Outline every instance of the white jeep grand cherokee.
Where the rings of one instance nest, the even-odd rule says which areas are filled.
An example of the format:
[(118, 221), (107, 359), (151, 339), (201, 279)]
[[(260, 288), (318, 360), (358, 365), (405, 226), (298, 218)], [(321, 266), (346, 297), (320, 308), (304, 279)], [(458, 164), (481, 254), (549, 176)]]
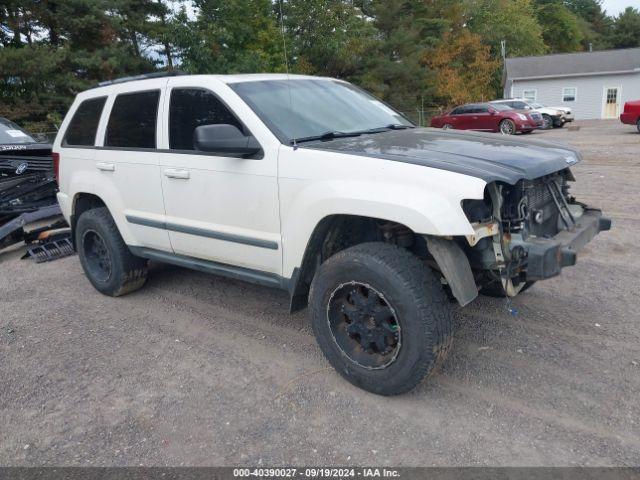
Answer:
[(599, 211), (577, 202), (569, 195), (570, 168), (581, 156), (569, 147), (484, 134), (417, 128), (397, 112), (351, 84), (335, 79), (285, 75), (153, 76), (111, 82), (77, 95), (54, 143), (54, 160), (59, 181), (59, 203), (73, 230), (76, 249), (88, 280), (102, 293), (118, 297), (144, 285), (150, 259), (285, 289), (290, 293), (292, 310), (310, 306), (312, 328), (327, 359), (346, 379), (363, 388), (379, 394), (397, 394), (415, 387), (445, 356), (452, 340), (452, 301), (466, 306), (480, 293), (511, 296), (575, 263), (577, 251), (611, 223)]

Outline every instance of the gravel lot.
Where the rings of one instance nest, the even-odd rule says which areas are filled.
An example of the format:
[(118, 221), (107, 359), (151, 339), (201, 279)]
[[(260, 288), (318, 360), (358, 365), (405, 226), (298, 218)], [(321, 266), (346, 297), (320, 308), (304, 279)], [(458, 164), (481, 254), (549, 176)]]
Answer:
[(427, 466), (432, 465), (640, 465), (640, 326), (638, 310), (640, 257), (635, 253), (640, 232), (640, 137), (633, 128), (612, 121), (580, 122), (580, 131), (535, 132), (532, 137), (553, 139), (580, 147), (586, 160), (574, 169), (578, 182), (573, 190), (582, 201), (602, 207), (614, 221), (614, 230), (600, 235), (587, 247), (576, 266), (565, 270), (562, 276), (539, 284), (513, 301), (519, 315), (511, 317), (503, 300), (480, 298), (458, 313), (454, 349), (439, 375), (405, 396), (390, 398), (374, 396), (351, 386), (329, 367), (315, 343), (305, 312), (289, 316), (285, 293), (169, 266), (153, 265), (147, 288), (117, 300), (98, 294), (85, 279), (76, 256), (41, 265), (19, 259), (24, 247), (0, 253), (0, 465), (274, 465), (278, 464)]

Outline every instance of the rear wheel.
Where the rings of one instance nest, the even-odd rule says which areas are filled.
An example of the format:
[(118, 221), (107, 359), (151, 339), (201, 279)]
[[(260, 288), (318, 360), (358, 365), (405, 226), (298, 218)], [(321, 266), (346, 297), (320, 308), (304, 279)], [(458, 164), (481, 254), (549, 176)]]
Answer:
[(444, 124), (442, 128), (443, 129), (445, 130), (454, 129), (454, 126), (450, 124), (446, 123), (448, 124)]
[(554, 125), (553, 120), (550, 115), (546, 114), (542, 114), (543, 124), (542, 129), (546, 130), (551, 129)]
[(310, 294), (310, 313), (313, 330), (322, 351), (333, 367), (345, 378), (356, 386), (377, 394), (394, 395), (410, 391), (445, 358), (452, 341), (452, 310), (439, 280), (417, 257), (400, 247), (381, 243), (365, 243), (344, 250), (334, 255), (320, 266), (312, 282)]
[(106, 295), (113, 296), (120, 296), (138, 289), (144, 285), (147, 275), (147, 260), (132, 255), (124, 242), (107, 208), (102, 207), (83, 212), (78, 219), (75, 231), (76, 244), (81, 264), (88, 279), (97, 290)]
[(640, 133), (640, 119), (639, 119), (636, 124), (638, 132)]

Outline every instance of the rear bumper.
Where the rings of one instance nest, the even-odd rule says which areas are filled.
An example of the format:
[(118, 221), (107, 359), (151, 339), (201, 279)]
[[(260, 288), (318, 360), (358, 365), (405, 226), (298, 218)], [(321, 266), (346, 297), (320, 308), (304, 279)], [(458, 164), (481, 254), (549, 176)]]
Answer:
[(620, 114), (620, 119), (622, 123), (632, 125), (636, 125), (637, 122), (640, 117), (638, 114), (624, 113)]
[(611, 220), (602, 216), (602, 211), (588, 208), (577, 221), (575, 226), (570, 230), (564, 230), (552, 238), (530, 238), (525, 241), (513, 242), (510, 247), (513, 253), (515, 249), (523, 249), (525, 261), (524, 270), (527, 281), (540, 280), (557, 276), (564, 267), (576, 265), (577, 253), (600, 232), (609, 230), (611, 226)]

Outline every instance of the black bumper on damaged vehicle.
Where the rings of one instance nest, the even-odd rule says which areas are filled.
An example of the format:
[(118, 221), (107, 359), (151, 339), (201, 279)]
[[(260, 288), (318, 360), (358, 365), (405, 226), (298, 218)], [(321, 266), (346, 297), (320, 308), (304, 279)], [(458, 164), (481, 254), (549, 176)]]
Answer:
[(586, 244), (600, 232), (610, 230), (611, 226), (611, 220), (602, 216), (602, 211), (594, 209), (585, 209), (583, 215), (577, 219), (575, 226), (571, 229), (562, 231), (552, 238), (529, 238), (525, 241), (517, 242), (512, 242), (511, 249), (512, 255), (517, 255), (523, 257), (525, 266), (526, 280), (531, 281), (546, 279), (558, 275), (563, 267), (575, 265), (577, 260), (577, 252), (583, 248)]

